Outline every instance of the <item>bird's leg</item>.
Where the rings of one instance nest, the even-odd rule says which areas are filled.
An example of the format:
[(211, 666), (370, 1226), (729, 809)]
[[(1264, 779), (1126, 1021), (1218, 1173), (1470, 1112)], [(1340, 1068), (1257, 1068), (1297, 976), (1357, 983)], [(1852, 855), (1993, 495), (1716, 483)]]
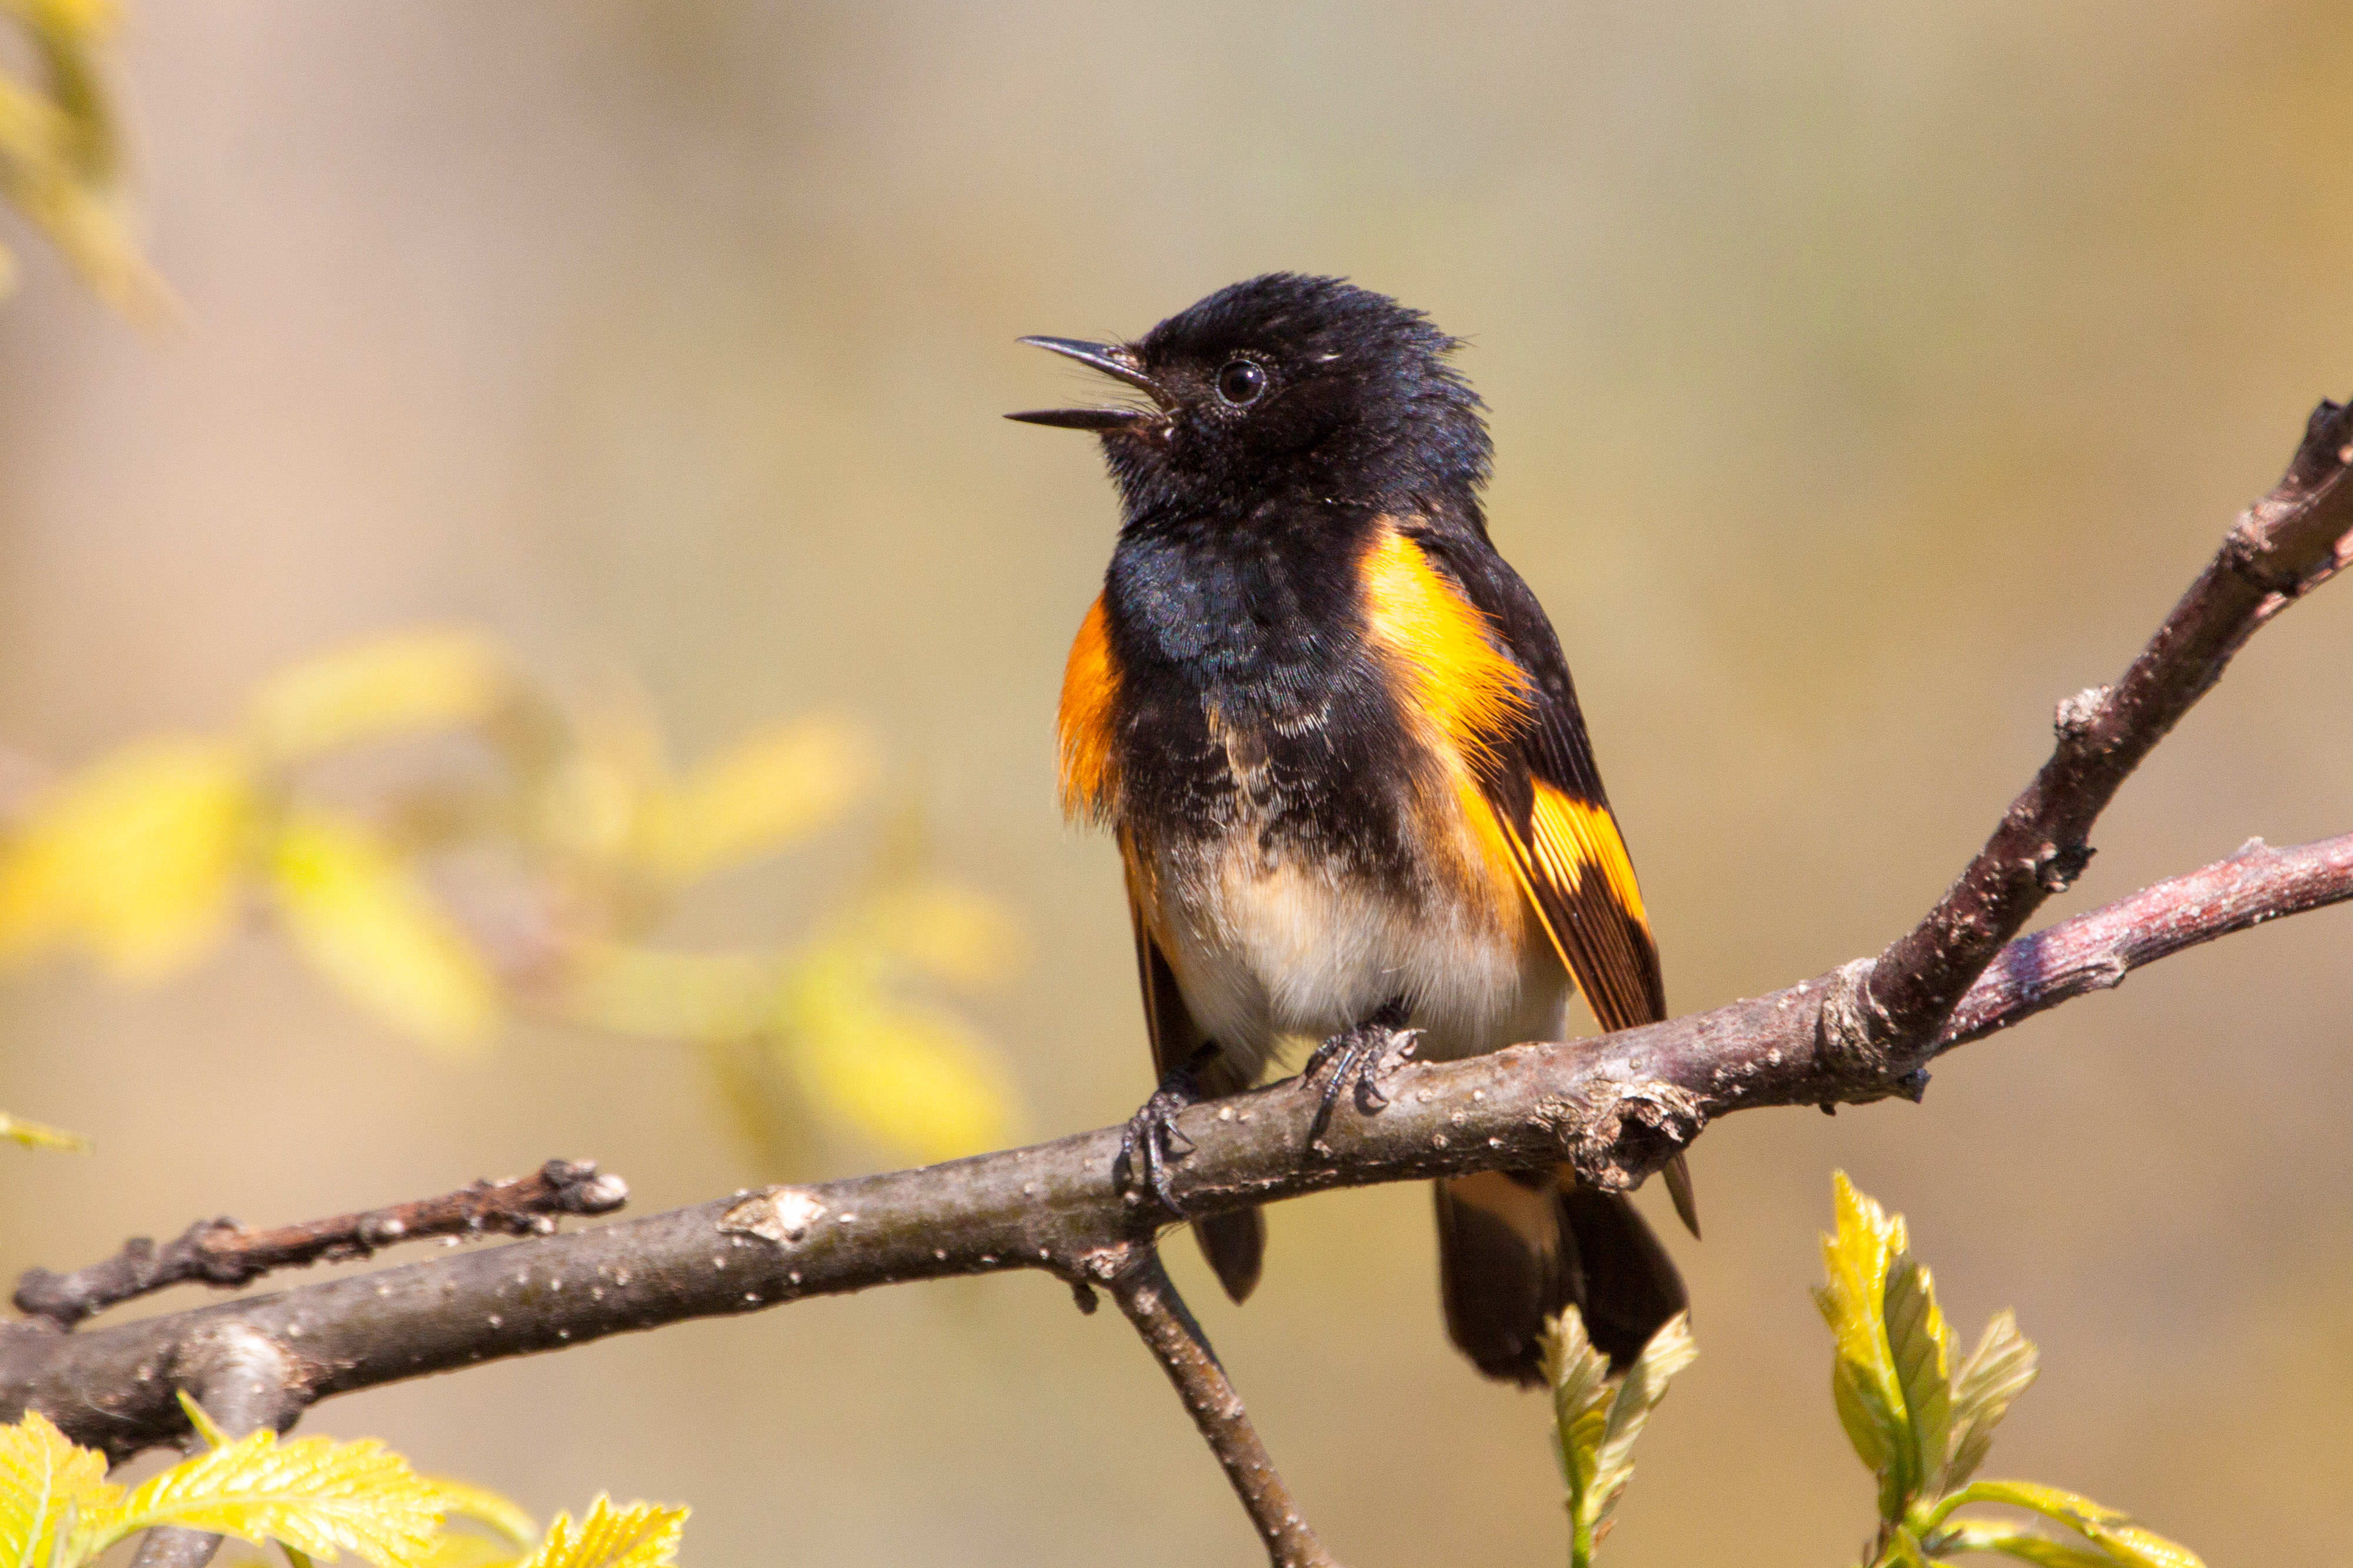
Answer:
[(1124, 1190), (1148, 1191), (1176, 1218), (1187, 1217), (1170, 1183), (1172, 1162), (1192, 1152), (1195, 1146), (1174, 1124), (1177, 1114), (1205, 1099), (1199, 1073), (1219, 1053), (1215, 1041), (1204, 1044), (1189, 1059), (1170, 1069), (1156, 1089), (1125, 1125), (1114, 1179)]
[(1369, 1114), (1387, 1107), (1389, 1099), (1379, 1083), (1392, 1048), (1400, 1058), (1412, 1055), (1414, 1033), (1402, 1027), (1409, 1012), (1404, 998), (1392, 998), (1364, 1021), (1327, 1039), (1313, 1052), (1302, 1070), (1302, 1081), (1313, 1088), (1322, 1076), (1318, 1110), (1311, 1124), (1310, 1147), (1319, 1152), (1329, 1152), (1322, 1139), (1340, 1096), (1351, 1082), (1355, 1083), (1359, 1111)]

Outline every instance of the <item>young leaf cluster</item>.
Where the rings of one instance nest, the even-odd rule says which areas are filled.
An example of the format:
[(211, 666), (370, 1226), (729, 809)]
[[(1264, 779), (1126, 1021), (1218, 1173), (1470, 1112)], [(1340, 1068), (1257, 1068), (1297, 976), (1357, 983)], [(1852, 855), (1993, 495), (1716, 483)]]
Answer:
[[(166, 1526), (199, 1530), (282, 1551), (295, 1568), (350, 1552), (381, 1568), (670, 1568), (688, 1510), (636, 1503), (618, 1508), (600, 1495), (578, 1525), (561, 1513), (543, 1536), (528, 1515), (502, 1497), (463, 1484), (427, 1479), (374, 1440), (340, 1442), (322, 1436), (282, 1441), (268, 1429), (231, 1441), (184, 1398), (206, 1448), (129, 1490), (108, 1480), (103, 1455), (73, 1444), (37, 1411), (0, 1432), (0, 1561), (15, 1568), (82, 1568), (113, 1545), (142, 1531)], [(489, 1534), (448, 1529), (453, 1518), (483, 1526)]]
[(1673, 1377), (1698, 1357), (1686, 1314), (1679, 1313), (1662, 1327), (1621, 1376), (1611, 1375), (1608, 1358), (1593, 1346), (1577, 1309), (1571, 1307), (1546, 1326), (1543, 1363), (1554, 1406), (1556, 1453), (1567, 1489), (1566, 1505), (1570, 1522), (1572, 1568), (1589, 1568), (1598, 1542), (1607, 1534), (1616, 1507), (1632, 1476), (1632, 1448)]
[[(729, 1064), (759, 1068), (767, 1122), (836, 1127), (924, 1161), (994, 1147), (1010, 1132), (1012, 1094), (996, 1054), (955, 1014), (915, 994), (923, 986), (983, 984), (1012, 965), (1017, 947), (1006, 918), (979, 897), (907, 870), (890, 877), (797, 950), (693, 954), (666, 951), (647, 940), (691, 886), (793, 845), (837, 819), (868, 790), (875, 768), (858, 734), (829, 720), (774, 726), (685, 769), (672, 767), (653, 725), (612, 712), (576, 717), (486, 639), (465, 631), (424, 629), (298, 662), (264, 681), (222, 732), (138, 742), (50, 783), (0, 827), (0, 965), (78, 954), (111, 978), (139, 984), (174, 977), (220, 949), (248, 910), (261, 911), (315, 973), (391, 1029), (443, 1050), (479, 1049), (519, 1009), (649, 1037), (701, 1041)], [(396, 777), (373, 803), (353, 804), (353, 778)], [(27, 1144), (70, 1138), (27, 1122), (0, 1128)], [(408, 750), (395, 770), (372, 754), (397, 742)]]
[[(2200, 1568), (2199, 1558), (2119, 1514), (2073, 1494), (2030, 1482), (1971, 1479), (1988, 1455), (1995, 1426), (2037, 1373), (2037, 1353), (2008, 1311), (1996, 1316), (1965, 1360), (1937, 1305), (1930, 1271), (1909, 1254), (1905, 1222), (1855, 1188), (1842, 1171), (1834, 1177), (1834, 1231), (1821, 1239), (1828, 1282), (1814, 1294), (1835, 1342), (1831, 1389), (1840, 1418), (1857, 1454), (1878, 1478), (1880, 1526), (1868, 1560), (1873, 1568), (1918, 1565), (1966, 1552), (1995, 1552), (2051, 1568)], [(2003, 1504), (2028, 1510), (2074, 1532), (2075, 1541), (2000, 1521), (1956, 1519), (1956, 1510), (1975, 1503)]]

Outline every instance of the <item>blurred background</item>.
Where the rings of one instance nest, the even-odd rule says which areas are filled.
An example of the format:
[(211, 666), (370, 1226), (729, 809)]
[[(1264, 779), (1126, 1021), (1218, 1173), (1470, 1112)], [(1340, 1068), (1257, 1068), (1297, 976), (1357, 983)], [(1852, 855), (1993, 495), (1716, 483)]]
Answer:
[[(792, 950), (898, 863), (988, 900), (1030, 955), (948, 1003), (1012, 1136), (1045, 1137), (1123, 1118), (1151, 1087), (1113, 855), (1057, 819), (1050, 723), (1063, 655), (1109, 554), (1114, 504), (1086, 440), (1002, 423), (1082, 384), (1017, 334), (1130, 335), (1221, 284), (1275, 267), (1345, 274), (1433, 312), (1494, 412), (1493, 531), (1560, 626), (1683, 1009), (1705, 1008), (1873, 951), (1936, 895), (2047, 750), (2052, 701), (2119, 670), (2243, 506), (2275, 478), (2316, 398), (2353, 394), (2353, 173), (2343, 153), (2353, 11), (2337, 0), (2086, 0), (2086, 4), (1275, 6), (131, 3), (111, 61), (151, 258), (180, 304), (163, 325), (126, 323), (11, 219), (21, 287), (0, 309), (0, 742), (37, 770), (69, 771), (142, 735), (219, 731), (271, 674), (327, 649), (419, 626), (469, 626), (568, 700), (625, 689), (687, 760), (804, 714), (861, 727), (872, 759), (849, 815), (786, 854), (699, 880), (640, 929), (674, 950)], [(1653, 1424), (1608, 1561), (1823, 1563), (1854, 1552), (1873, 1505), (1828, 1399), (1828, 1340), (1808, 1299), (1834, 1165), (1909, 1218), (1964, 1339), (2007, 1304), (2046, 1353), (1991, 1462), (2136, 1512), (2217, 1563), (2342, 1560), (2353, 1512), (2353, 1166), (2344, 1132), (2353, 916), (2337, 910), (2228, 940), (1941, 1063), (1925, 1105), (1735, 1117), (1695, 1151), (1707, 1241), (1679, 1240), (1704, 1355)], [(692, 1502), (695, 1563), (1245, 1563), (1259, 1552), (1216, 1468), (1130, 1331), (1033, 1277), (895, 1289), (627, 1340), (328, 1404), (307, 1429), (367, 1435), (549, 1512), (598, 1491)], [(77, 962), (26, 963), (0, 982), (0, 1107), (90, 1135), (90, 1155), (0, 1150), (0, 1271), (74, 1265), (205, 1215), (277, 1222), (383, 1203), (579, 1154), (626, 1174), (641, 1212), (708, 1198), (788, 1163), (820, 1176), (902, 1162), (856, 1134), (764, 1150), (705, 1047), (522, 1016), (470, 1050), (430, 1049), (326, 985), (259, 919), (158, 983), (124, 986)], [(1559, 1562), (1565, 1533), (1541, 1401), (1481, 1383), (1442, 1340), (1425, 1194), (1395, 1187), (1282, 1207), (1261, 1293), (1231, 1310), (1184, 1244), (1169, 1257), (1325, 1542), (1352, 1564)], [(2109, 813), (2067, 913), (2263, 838), (2286, 844), (2353, 828), (2353, 590), (2331, 590), (2265, 632)]]

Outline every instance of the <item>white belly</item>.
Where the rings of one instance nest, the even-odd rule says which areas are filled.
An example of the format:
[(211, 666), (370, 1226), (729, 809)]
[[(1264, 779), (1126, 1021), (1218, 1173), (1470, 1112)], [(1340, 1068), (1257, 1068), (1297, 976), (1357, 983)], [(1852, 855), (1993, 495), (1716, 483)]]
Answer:
[(1557, 959), (1539, 942), (1525, 960), (1518, 933), (1496, 930), (1492, 913), (1429, 898), (1422, 904), (1326, 866), (1274, 865), (1245, 850), (1156, 867), (1157, 931), (1188, 1009), (1203, 1030), (1252, 1075), (1286, 1049), (1311, 1046), (1360, 1022), (1395, 997), (1406, 1002), (1409, 1026), (1424, 1031), (1419, 1054), (1435, 1060), (1481, 1053), (1526, 1040), (1561, 1038), (1572, 987)]

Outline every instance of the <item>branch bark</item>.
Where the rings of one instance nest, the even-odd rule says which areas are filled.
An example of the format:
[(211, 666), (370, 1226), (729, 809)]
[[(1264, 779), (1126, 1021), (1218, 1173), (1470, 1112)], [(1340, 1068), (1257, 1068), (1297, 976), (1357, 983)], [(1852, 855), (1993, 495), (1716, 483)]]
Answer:
[(63, 1275), (35, 1268), (22, 1278), (12, 1300), (18, 1310), (68, 1328), (113, 1305), (185, 1281), (237, 1289), (281, 1268), (364, 1258), (386, 1245), (437, 1237), (548, 1234), (560, 1215), (596, 1215), (615, 1212), (626, 1203), (628, 1187), (617, 1175), (599, 1174), (595, 1163), (552, 1160), (529, 1176), (495, 1183), (479, 1182), (458, 1192), (379, 1209), (267, 1229), (248, 1229), (227, 1218), (200, 1221), (160, 1249), (147, 1237), (132, 1237), (114, 1257)]
[[(191, 1354), (188, 1393), (229, 1437), (240, 1437), (267, 1426), (282, 1431), (295, 1421), (301, 1406), (293, 1395), (287, 1356), (276, 1342), (240, 1326), (232, 1325), (206, 1341)], [(143, 1532), (130, 1568), (206, 1568), (223, 1542), (221, 1535), (183, 1527), (159, 1527)]]
[[(1122, 1130), (1109, 1127), (1028, 1148), (817, 1185), (767, 1188), (667, 1213), (113, 1326), (65, 1332), (43, 1318), (0, 1324), (0, 1415), (40, 1408), (75, 1439), (121, 1458), (185, 1436), (176, 1389), (199, 1390), (220, 1335), (250, 1331), (281, 1350), (297, 1408), (340, 1394), (696, 1318), (757, 1311), (807, 1298), (929, 1279), (1039, 1268), (1092, 1290), (1103, 1256), (1150, 1242), (1167, 1218), (1112, 1183)], [(1329, 1189), (1572, 1159), (1597, 1185), (1629, 1187), (1714, 1117), (1759, 1106), (1871, 1101), (1898, 1091), (1900, 1061), (1870, 1074), (1823, 1039), (1818, 1014), (1837, 971), (1761, 997), (1599, 1039), (1527, 1045), (1458, 1062), (1401, 1064), (1388, 1079), (1389, 1105), (1376, 1115), (1339, 1115), (1326, 1130), (1330, 1158), (1307, 1150), (1318, 1096), (1293, 1079), (1186, 1110), (1178, 1123), (1197, 1149), (1176, 1167), (1175, 1186), (1189, 1211), (1209, 1214)], [(2273, 918), (2353, 900), (2353, 834), (2292, 849), (2253, 848), (2018, 942), (1967, 995), (1936, 1043), (1940, 1050), (2000, 1031), (2067, 998), (2110, 986), (2135, 966)]]
[(1166, 1372), (1250, 1517), (1275, 1568), (1338, 1568), (1314, 1534), (1247, 1415), (1246, 1410), (1198, 1324), (1166, 1274), (1155, 1246), (1145, 1243), (1103, 1254), (1097, 1261), (1099, 1276)]
[[(2075, 996), (2115, 985), (2134, 967), (2263, 921), (2353, 899), (2353, 835), (2284, 851), (2251, 845), (2228, 859), (2021, 940), (2024, 921), (2082, 870), (2092, 825), (2126, 776), (2215, 680), (2252, 633), (2353, 559), (2353, 415), (2324, 402), (2280, 486), (2249, 510), (2122, 679), (2060, 704), (2054, 753), (1935, 910), (1881, 953), (1767, 995), (1593, 1040), (1525, 1045), (1465, 1061), (1398, 1067), (1378, 1113), (1338, 1116), (1312, 1147), (1319, 1096), (1295, 1080), (1192, 1108), (1177, 1122), (1195, 1151), (1175, 1168), (1174, 1189), (1188, 1214), (1212, 1214), (1343, 1186), (1571, 1161), (1585, 1182), (1609, 1190), (1634, 1186), (1718, 1116), (1759, 1106), (1864, 1102), (1925, 1089), (1924, 1062)], [(1323, 1561), (1152, 1249), (1166, 1212), (1112, 1183), (1121, 1130), (1106, 1129), (1030, 1148), (815, 1186), (775, 1187), (656, 1216), (96, 1331), (69, 1333), (47, 1317), (0, 1325), (0, 1413), (41, 1408), (75, 1439), (121, 1458), (185, 1434), (176, 1389), (204, 1390), (219, 1343), (264, 1342), (284, 1359), (287, 1415), (335, 1394), (673, 1322), (907, 1280), (1033, 1268), (1056, 1273), (1091, 1303), (1093, 1284), (1109, 1287), (1184, 1395), (1280, 1563)]]
[(2123, 782), (2207, 690), (2255, 631), (2353, 561), (2353, 409), (2323, 400), (2310, 417), (2303, 440), (2279, 484), (2239, 518), (2216, 554), (2116, 683), (2080, 692), (2057, 705), (2053, 754), (2007, 812), (1986, 844), (1926, 917), (1855, 977), (1841, 998), (1837, 1026), (1855, 1037), (1859, 1049), (1900, 1053), (1924, 1046), (1978, 974), (2049, 896), (2068, 887), (2091, 858), (2090, 829)]

